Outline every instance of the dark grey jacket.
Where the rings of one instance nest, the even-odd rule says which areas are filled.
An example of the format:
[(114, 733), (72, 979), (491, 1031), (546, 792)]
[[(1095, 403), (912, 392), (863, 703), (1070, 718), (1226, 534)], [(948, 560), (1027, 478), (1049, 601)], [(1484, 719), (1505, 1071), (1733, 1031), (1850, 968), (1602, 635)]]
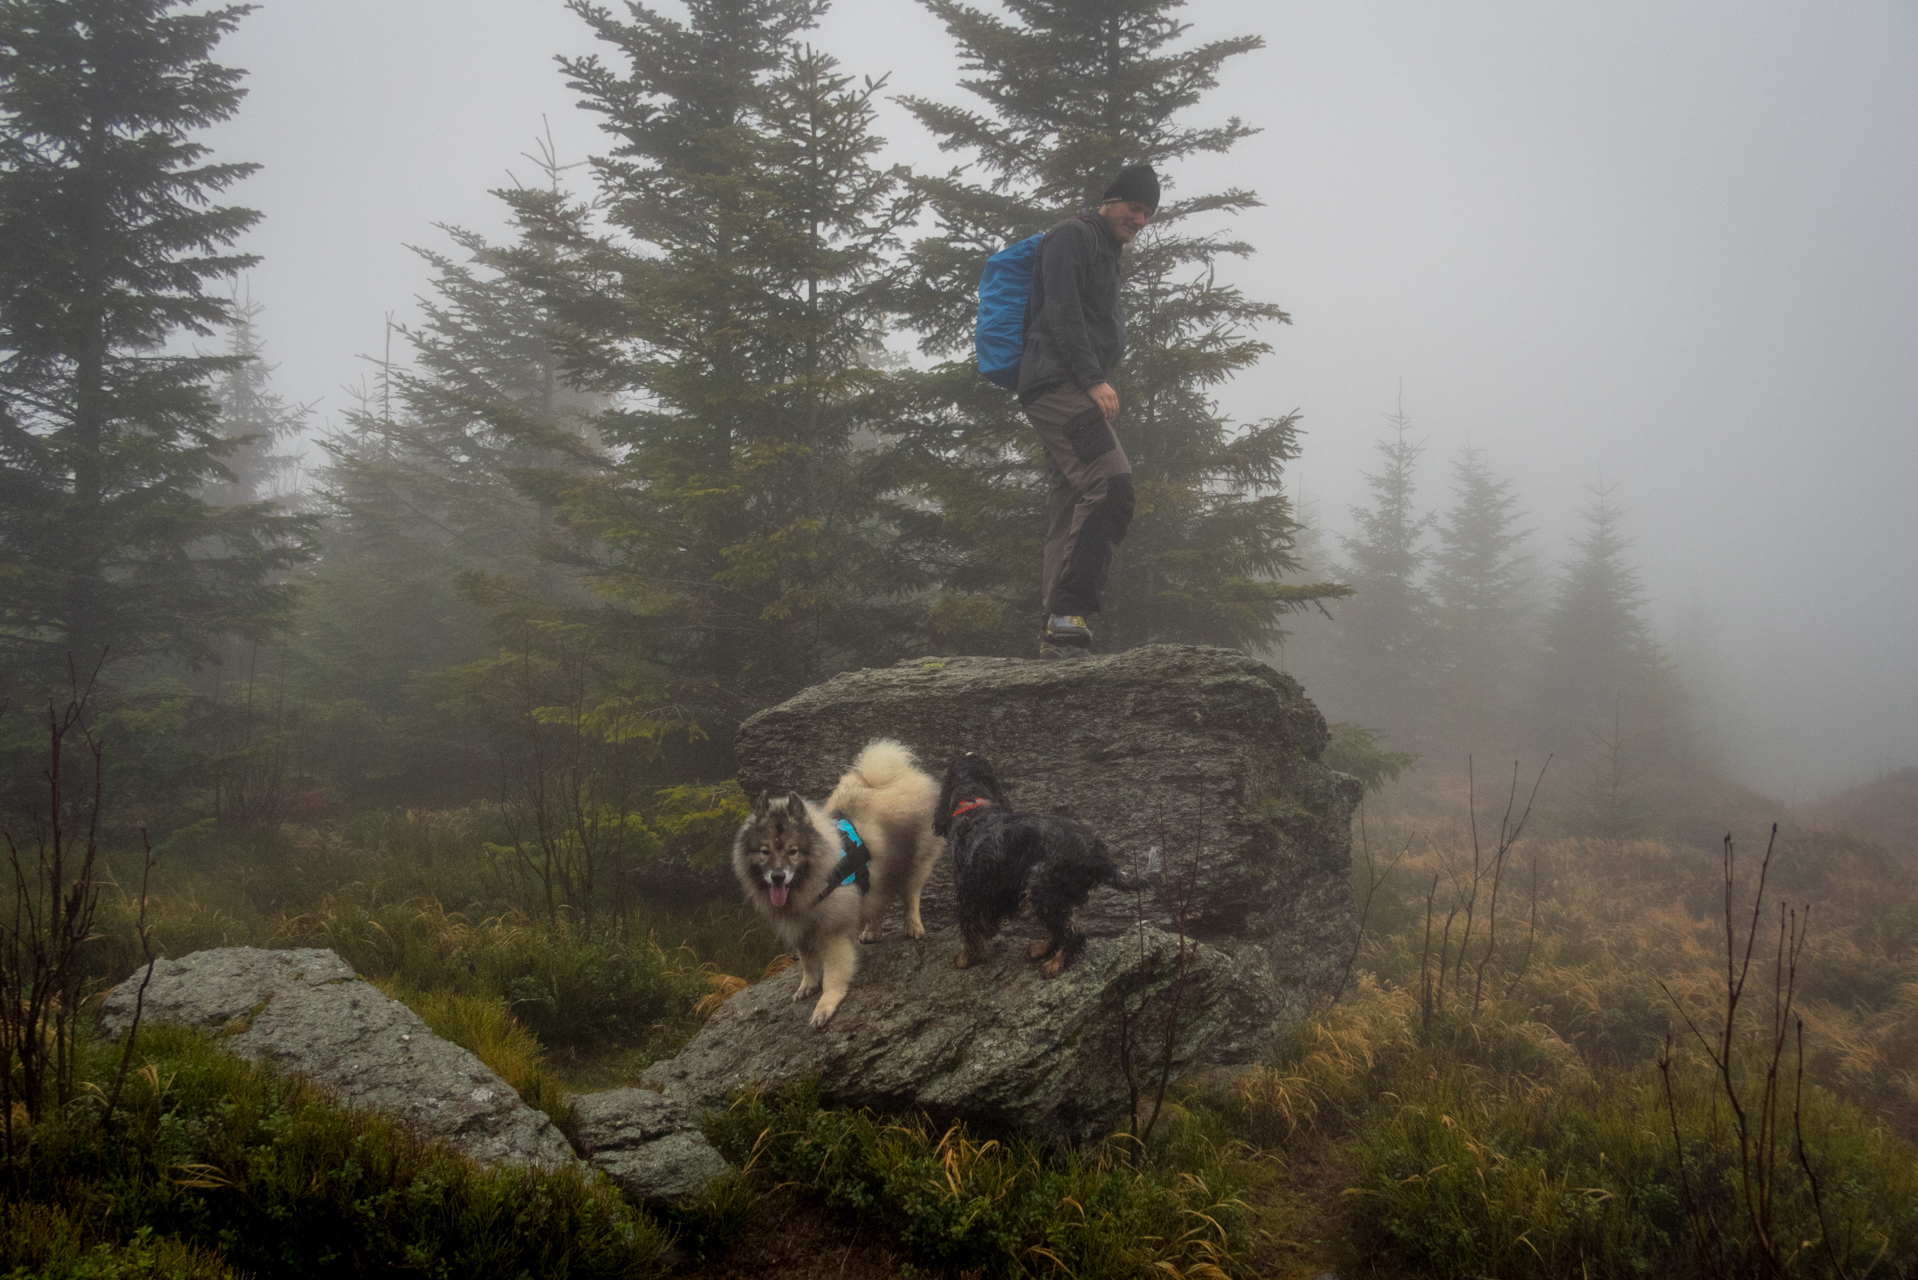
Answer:
[(1021, 360), (1018, 393), (1022, 405), (1062, 382), (1085, 390), (1105, 380), (1123, 354), (1125, 338), (1119, 295), (1121, 243), (1101, 217), (1095, 216), (1069, 218), (1048, 231), (1041, 242), (1026, 314), (1026, 341)]

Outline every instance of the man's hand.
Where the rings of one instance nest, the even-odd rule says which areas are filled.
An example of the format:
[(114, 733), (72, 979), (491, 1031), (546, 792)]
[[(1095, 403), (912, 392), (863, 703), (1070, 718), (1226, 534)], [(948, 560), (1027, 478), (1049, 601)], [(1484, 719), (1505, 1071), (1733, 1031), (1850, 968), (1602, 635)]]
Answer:
[(1108, 424), (1115, 422), (1119, 412), (1119, 398), (1110, 383), (1102, 382), (1089, 387), (1087, 393), (1100, 410)]

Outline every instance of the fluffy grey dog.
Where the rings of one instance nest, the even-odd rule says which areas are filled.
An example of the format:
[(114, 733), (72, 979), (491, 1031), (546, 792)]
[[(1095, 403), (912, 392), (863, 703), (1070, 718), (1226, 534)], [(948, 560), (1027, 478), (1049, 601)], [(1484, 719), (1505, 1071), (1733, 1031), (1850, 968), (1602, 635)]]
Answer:
[[(782, 797), (763, 792), (735, 836), (732, 867), (747, 897), (768, 919), (779, 938), (800, 959), (801, 979), (794, 1001), (818, 992), (811, 1025), (825, 1026), (844, 999), (856, 966), (855, 933), (867, 941), (876, 940), (887, 904), (896, 899), (904, 904), (908, 934), (921, 937), (919, 894), (943, 844), (932, 831), (932, 803), (938, 792), (935, 782), (915, 766), (911, 753), (898, 743), (883, 738), (868, 745), (841, 780), (825, 808), (791, 792)], [(835, 809), (845, 815), (850, 834), (829, 814)]]

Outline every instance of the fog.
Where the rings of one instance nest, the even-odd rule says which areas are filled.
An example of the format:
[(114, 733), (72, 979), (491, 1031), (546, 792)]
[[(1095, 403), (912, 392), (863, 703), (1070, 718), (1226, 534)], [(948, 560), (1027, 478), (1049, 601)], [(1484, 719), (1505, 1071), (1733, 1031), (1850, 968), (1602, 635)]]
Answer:
[[(1198, 3), (1185, 10), (1198, 41), (1257, 31), (1267, 48), (1235, 61), (1198, 115), (1238, 115), (1265, 130), (1232, 153), (1166, 174), (1173, 196), (1234, 184), (1258, 190), (1267, 206), (1236, 221), (1259, 255), (1234, 269), (1238, 283), (1292, 313), (1267, 362), (1224, 393), (1243, 418), (1301, 409), (1308, 436), (1291, 486), (1336, 534), (1363, 489), (1386, 413), (1401, 403), (1427, 447), (1424, 503), (1443, 507), (1448, 463), (1467, 440), (1520, 485), (1544, 560), (1555, 561), (1594, 482), (1617, 483), (1661, 635), (1671, 640), (1684, 613), (1710, 620), (1710, 721), (1738, 775), (1793, 802), (1918, 761), (1918, 607), (1914, 353), (1918, 288), (1918, 9), (1899, 3), (1604, 4)], [(549, 127), (563, 160), (583, 160), (600, 142), (551, 60), (593, 49), (583, 23), (548, 0), (270, 0), (220, 49), (220, 60), (250, 69), (251, 97), (211, 138), (221, 157), (266, 165), (237, 195), (267, 216), (245, 245), (266, 259), (250, 276), (280, 393), (336, 418), (383, 342), (386, 313), (409, 320), (426, 273), (405, 245), (444, 246), (435, 223), (497, 229), (501, 211), (488, 190), (534, 174), (525, 154)], [(814, 37), (848, 69), (926, 97), (956, 99), (958, 71), (940, 26), (910, 0), (841, 0)], [(882, 124), (894, 159), (931, 169), (950, 166), (902, 111), (890, 106)]]

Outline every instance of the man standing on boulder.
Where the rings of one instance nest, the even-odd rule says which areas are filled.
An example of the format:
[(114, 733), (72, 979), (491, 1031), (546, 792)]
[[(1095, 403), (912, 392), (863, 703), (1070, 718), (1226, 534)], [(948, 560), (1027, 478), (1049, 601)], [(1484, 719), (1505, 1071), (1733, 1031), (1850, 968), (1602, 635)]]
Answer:
[(1047, 232), (1040, 244), (1026, 314), (1026, 339), (1019, 370), (1018, 396), (1024, 412), (1039, 434), (1048, 463), (1048, 526), (1044, 546), (1042, 601), (1049, 617), (1040, 643), (1042, 657), (1068, 656), (1088, 649), (1093, 638), (1085, 616), (1098, 612), (1114, 545), (1123, 539), (1135, 509), (1131, 467), (1114, 431), (1121, 407), (1108, 375), (1124, 353), (1124, 324), (1119, 299), (1120, 255), (1156, 210), (1161, 188), (1152, 167), (1137, 163), (1122, 170), (1105, 191), (1096, 214), (1070, 217)]

